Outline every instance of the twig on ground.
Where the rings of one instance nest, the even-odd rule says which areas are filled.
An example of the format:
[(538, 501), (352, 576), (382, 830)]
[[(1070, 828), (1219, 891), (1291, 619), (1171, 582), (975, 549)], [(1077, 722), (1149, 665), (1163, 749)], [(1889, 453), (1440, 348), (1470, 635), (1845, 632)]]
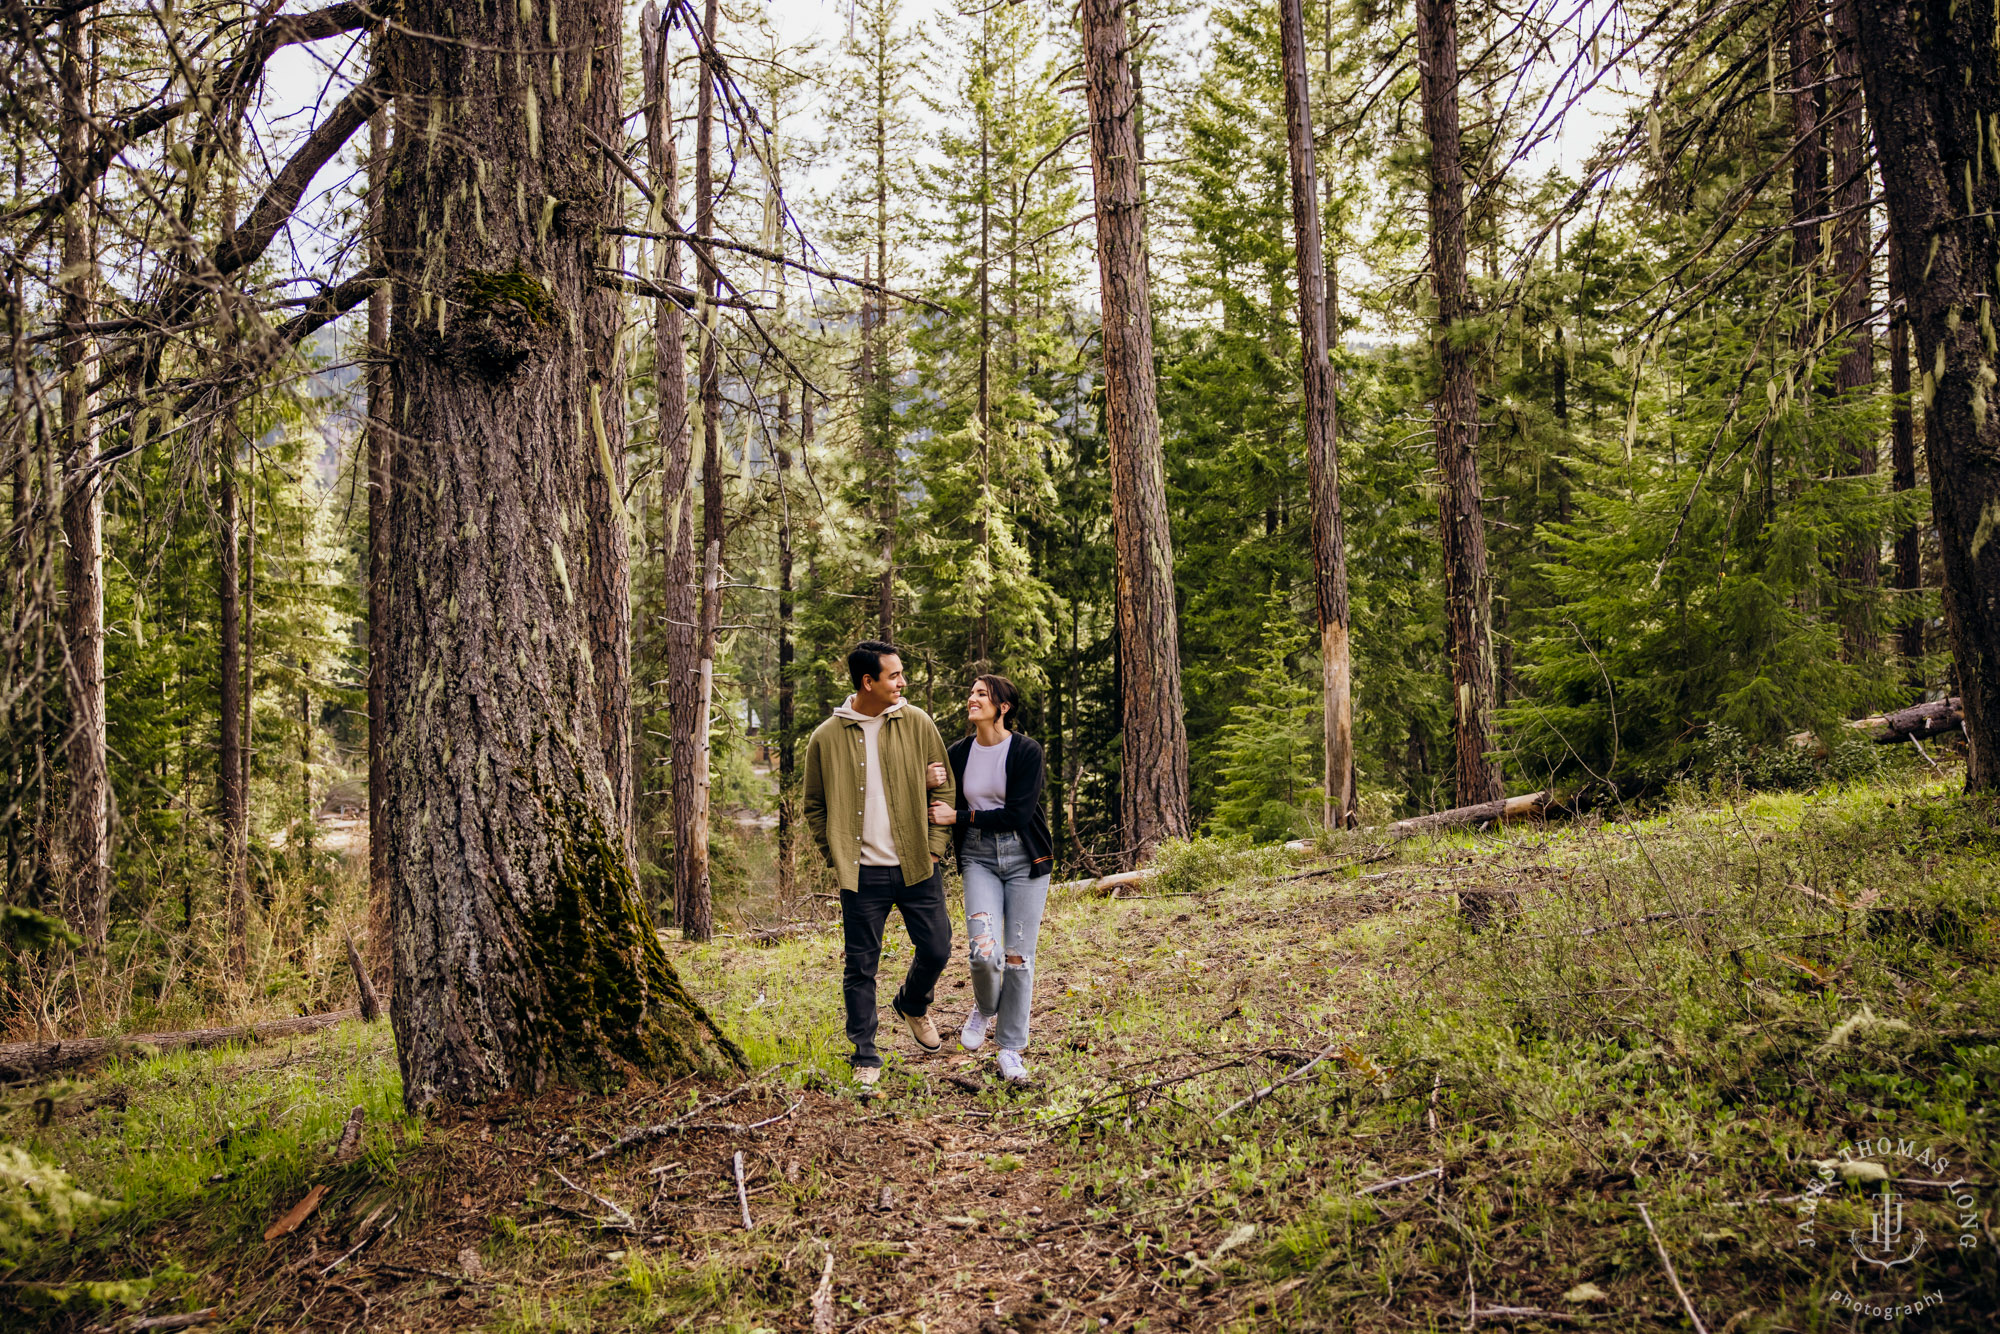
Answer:
[(1273, 1083), (1232, 1105), (1213, 1119), (1218, 1122), (1247, 1107), (1257, 1104), (1281, 1088), (1296, 1082), (1318, 1065), (1336, 1053), (1342, 1044), (1337, 1042), (1327, 1047), (1311, 1060), (1300, 1066), (1284, 1078)]
[(433, 1277), (462, 1285), (483, 1286), (493, 1286), (488, 1281), (468, 1274), (422, 1267), (382, 1263), (376, 1263), (370, 1266), (371, 1270), (399, 1274)]
[(1477, 1310), (1478, 1317), (1492, 1319), (1535, 1319), (1574, 1324), (1579, 1322), (1579, 1317), (1568, 1313), (1553, 1312), (1530, 1307), (1498, 1306), (1480, 1306)]
[(744, 1229), (749, 1232), (754, 1227), (749, 1208), (745, 1178), (743, 1152), (739, 1149), (733, 1154), (733, 1168), (736, 1188)]
[(822, 1272), (811, 1299), (811, 1305), (814, 1334), (833, 1334), (836, 1324), (832, 1296), (833, 1254), (830, 1243), (821, 1243), (826, 1247)]
[(1435, 1176), (1442, 1177), (1442, 1167), (1438, 1166), (1416, 1173), (1372, 1184), (1357, 1191), (1356, 1195), (1368, 1195)]
[(638, 1231), (636, 1221), (626, 1209), (615, 1201), (584, 1188), (571, 1181), (557, 1169), (549, 1168), (550, 1172), (569, 1189), (601, 1205), (612, 1213), (613, 1220), (598, 1220), (601, 1226), (629, 1232)]
[(725, 1093), (703, 1101), (687, 1112), (666, 1122), (634, 1129), (583, 1159), (585, 1164), (594, 1164), (636, 1145), (681, 1132), (693, 1118), (739, 1100), (748, 1094), (759, 1081), (753, 1079)]
[(399, 1212), (390, 1216), (379, 1228), (369, 1228), (364, 1225), (362, 1237), (355, 1245), (319, 1272), (319, 1277), (323, 1279), (329, 1276), (385, 1232), (401, 1216)]
[(220, 1316), (220, 1307), (209, 1307), (194, 1311), (140, 1318), (127, 1328), (133, 1332), (178, 1330), (212, 1322)]
[(803, 1103), (803, 1099), (797, 1099), (783, 1112), (753, 1123), (696, 1123), (677, 1127), (684, 1132), (715, 1131), (726, 1133), (755, 1135), (764, 1128), (786, 1119), (793, 1115)]
[(1161, 1090), (1211, 1073), (1244, 1065), (1253, 1055), (1264, 1054), (1260, 1051), (1205, 1067), (1183, 1074), (1141, 1085), (1128, 1086), (1079, 1106), (1076, 1110), (1057, 1120), (1047, 1123), (1047, 1128), (1055, 1128), (1080, 1118), (1083, 1114), (1105, 1104), (1146, 1092)]
[(1655, 1228), (1646, 1203), (1638, 1201), (1637, 1208), (1661, 1258), (1668, 1277), (1691, 1321), (1697, 1334), (1707, 1334), (1706, 1328), (1678, 1277), (1671, 1259)]
[(1433, 1135), (1437, 1134), (1438, 1124), (1436, 1109), (1438, 1095), (1441, 1085), (1441, 1072), (1435, 1072), (1433, 1085), (1427, 1101), (1426, 1114), (1428, 1131)]

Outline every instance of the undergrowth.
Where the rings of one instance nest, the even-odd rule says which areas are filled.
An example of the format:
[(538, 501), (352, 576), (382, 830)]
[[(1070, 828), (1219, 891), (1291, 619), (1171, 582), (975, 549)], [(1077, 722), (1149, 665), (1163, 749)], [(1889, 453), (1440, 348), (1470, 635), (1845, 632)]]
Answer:
[[(1327, 835), (1299, 854), (1213, 841), (1167, 850), (1162, 875), (1115, 900), (1058, 890), (1039, 946), (1032, 1089), (1003, 1088), (978, 1055), (918, 1058), (885, 1010), (886, 1097), (816, 1125), (827, 1155), (754, 1177), (758, 1229), (735, 1229), (733, 1189), (705, 1149), (673, 1147), (586, 1187), (620, 1198), (685, 1179), (695, 1220), (664, 1238), (606, 1239), (586, 1219), (595, 1209), (545, 1176), (488, 1197), (472, 1164), (515, 1146), (511, 1127), (445, 1140), (402, 1116), (386, 1029), (352, 1027), (291, 1054), (184, 1055), (122, 1065), (80, 1083), (13, 1094), (0, 1122), (9, 1138), (114, 1208), (14, 1275), (16, 1282), (145, 1282), (153, 1305), (225, 1302), (247, 1322), (276, 1281), (249, 1259), (271, 1219), (312, 1180), (333, 1182), (327, 1207), (349, 1218), (391, 1196), (419, 1232), (430, 1210), (477, 1222), (488, 1280), (477, 1299), (438, 1280), (400, 1300), (398, 1328), (803, 1328), (826, 1244), (836, 1252), (838, 1329), (1005, 1328), (1371, 1329), (1505, 1324), (1514, 1328), (1691, 1329), (1690, 1305), (1711, 1334), (1856, 1327), (1852, 1305), (1917, 1305), (1910, 1328), (1989, 1329), (2000, 1304), (1991, 1207), (2000, 1182), (1991, 1110), (2000, 1087), (2000, 846), (1995, 806), (1909, 770), (1812, 791), (1687, 790), (1649, 818), (1384, 843), (1364, 833)], [(738, 938), (671, 948), (682, 975), (785, 1099), (846, 1089), (837, 930), (760, 946)], [(577, 1144), (600, 1142), (625, 1112), (563, 1094)], [(326, 1152), (353, 1104), (368, 1108), (367, 1154), (342, 1168)], [(1903, 1209), (1894, 1252), (1868, 1252), (1886, 1181)], [(954, 1029), (971, 998), (958, 961), (939, 986), (939, 1026)], [(972, 1234), (1009, 1259), (958, 1275), (948, 1263)], [(894, 927), (881, 965), (885, 1003), (910, 956)], [(1469, 930), (1456, 910), (1463, 895), (1494, 906), (1485, 930)], [(906, 1203), (876, 1211), (861, 1197), (887, 1182)], [(63, 1109), (36, 1127), (31, 1092)]]

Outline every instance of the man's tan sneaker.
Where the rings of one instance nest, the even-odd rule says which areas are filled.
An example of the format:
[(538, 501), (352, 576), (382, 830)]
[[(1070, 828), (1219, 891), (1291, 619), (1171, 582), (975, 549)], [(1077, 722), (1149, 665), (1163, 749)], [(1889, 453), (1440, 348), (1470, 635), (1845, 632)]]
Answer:
[(944, 1042), (933, 1019), (927, 1015), (918, 1017), (903, 1015), (902, 1017), (918, 1045), (927, 1053), (934, 1053), (940, 1050)]
[(871, 1093), (877, 1085), (881, 1075), (881, 1066), (873, 1067), (855, 1067), (852, 1072), (853, 1084), (864, 1093)]

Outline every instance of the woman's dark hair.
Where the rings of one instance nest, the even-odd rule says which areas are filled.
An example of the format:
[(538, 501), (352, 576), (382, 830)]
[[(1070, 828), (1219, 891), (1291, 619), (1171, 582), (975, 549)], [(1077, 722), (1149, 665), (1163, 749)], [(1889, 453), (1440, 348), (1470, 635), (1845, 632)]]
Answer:
[(1018, 689), (1005, 677), (995, 674), (977, 676), (976, 681), (986, 685), (991, 700), (996, 707), (1002, 709), (1001, 722), (1006, 730), (1017, 730), (1022, 698)]

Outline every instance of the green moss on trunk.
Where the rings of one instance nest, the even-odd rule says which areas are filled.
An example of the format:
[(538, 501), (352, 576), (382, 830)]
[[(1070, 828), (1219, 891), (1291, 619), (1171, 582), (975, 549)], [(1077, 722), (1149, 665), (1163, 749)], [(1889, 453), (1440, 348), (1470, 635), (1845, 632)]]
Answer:
[(748, 1068), (746, 1058), (685, 988), (660, 945), (650, 917), (638, 895), (620, 847), (595, 811), (572, 792), (554, 793), (537, 786), (551, 840), (550, 883), (553, 907), (528, 919), (527, 943), (542, 987), (539, 1016), (522, 1015), (523, 1027), (542, 1046), (540, 1067), (559, 1079), (595, 1087), (615, 1085), (633, 1070), (651, 1076)]

